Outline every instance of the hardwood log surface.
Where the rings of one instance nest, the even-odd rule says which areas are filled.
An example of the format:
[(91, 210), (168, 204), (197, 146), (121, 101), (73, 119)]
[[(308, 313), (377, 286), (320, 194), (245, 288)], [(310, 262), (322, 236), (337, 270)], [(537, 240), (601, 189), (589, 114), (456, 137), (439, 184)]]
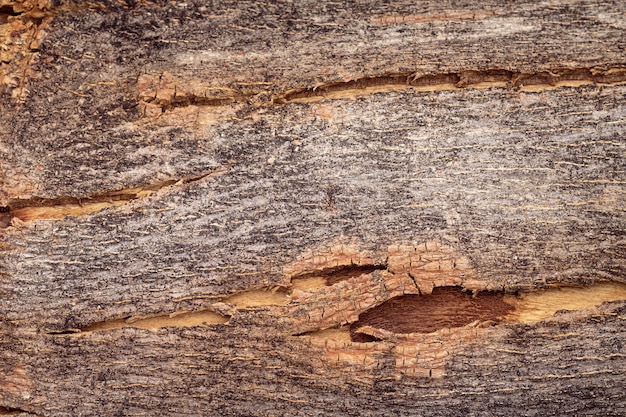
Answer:
[(0, 1), (0, 414), (31, 416), (203, 415), (210, 416), (309, 416), (626, 415), (626, 52), (626, 2), (551, 1), (504, 3), (494, 1), (360, 2), (56, 1)]

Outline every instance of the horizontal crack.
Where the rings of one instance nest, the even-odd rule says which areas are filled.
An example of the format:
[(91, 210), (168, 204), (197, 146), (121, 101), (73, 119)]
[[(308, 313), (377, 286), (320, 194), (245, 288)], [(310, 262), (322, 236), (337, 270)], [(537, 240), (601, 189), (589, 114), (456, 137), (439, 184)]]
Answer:
[(102, 321), (82, 327), (48, 331), (47, 334), (56, 336), (71, 335), (82, 335), (101, 330), (114, 330), (126, 327), (149, 329), (168, 327), (191, 327), (209, 324), (226, 324), (235, 310), (244, 309), (253, 309), (257, 307), (280, 306), (286, 305), (290, 300), (285, 287), (277, 287), (243, 291), (220, 298), (218, 302), (235, 307), (225, 309), (216, 308), (222, 312), (207, 309), (191, 311), (178, 311), (170, 313), (150, 316), (132, 316)]
[(241, 91), (236, 88), (206, 89), (218, 92), (211, 96), (186, 91), (176, 84), (177, 80), (160, 76), (156, 79), (144, 79), (141, 84), (150, 86), (138, 95), (140, 101), (159, 106), (163, 112), (176, 108), (189, 106), (208, 107), (217, 107), (229, 105), (233, 103), (249, 103), (259, 106), (279, 105), (296, 102), (307, 102), (325, 99), (339, 99), (381, 92), (411, 90), (422, 92), (476, 88), (508, 88), (523, 91), (540, 91), (562, 87), (576, 87), (587, 84), (596, 84), (609, 85), (626, 82), (626, 67), (613, 67), (608, 69), (592, 68), (563, 68), (532, 73), (518, 72), (504, 69), (474, 70), (435, 74), (417, 74), (413, 72), (394, 73), (378, 76), (368, 76), (349, 81), (328, 83), (309, 88), (294, 89), (286, 92), (270, 92), (271, 84), (263, 87)]
[(198, 310), (187, 312), (179, 312), (148, 317), (130, 317), (110, 320), (94, 323), (86, 327), (53, 331), (46, 332), (50, 335), (83, 335), (100, 330), (113, 330), (128, 327), (132, 327), (146, 329), (154, 329), (166, 327), (188, 327), (199, 326), (209, 324), (222, 324), (227, 323), (230, 317), (210, 310)]
[(226, 297), (222, 298), (220, 302), (227, 304), (233, 305), (238, 309), (245, 309), (258, 307), (279, 306), (284, 306), (290, 302), (290, 298), (286, 288), (280, 287), (276, 287), (272, 289), (267, 288), (265, 289), (241, 291)]
[(626, 300), (626, 284), (617, 282), (599, 282), (589, 286), (581, 287), (563, 286), (535, 291), (526, 291), (520, 292), (516, 295), (512, 294), (505, 295), (504, 301), (516, 307), (504, 320), (508, 323), (517, 323), (528, 324), (552, 318), (557, 314), (564, 311), (576, 311), (593, 309), (605, 302), (619, 301)]
[(10, 199), (8, 205), (0, 207), (0, 229), (9, 227), (15, 217), (23, 222), (38, 220), (62, 219), (67, 216), (75, 216), (86, 215), (110, 207), (123, 205), (133, 200), (140, 199), (172, 185), (193, 183), (225, 171), (223, 168), (199, 176), (165, 180), (141, 187), (130, 188), (107, 193), (93, 195), (83, 198), (79, 198), (66, 196), (52, 199), (37, 197), (26, 199)]

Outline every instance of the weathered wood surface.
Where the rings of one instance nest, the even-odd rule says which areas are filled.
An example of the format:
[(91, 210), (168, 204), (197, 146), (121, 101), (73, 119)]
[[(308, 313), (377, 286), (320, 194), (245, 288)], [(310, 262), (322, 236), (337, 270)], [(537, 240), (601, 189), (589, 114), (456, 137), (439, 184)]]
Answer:
[[(5, 4), (0, 21), (9, 54), (3, 58), (3, 99), (0, 105), (0, 228), (0, 403), (6, 413), (30, 412), (39, 415), (410, 415), (622, 415), (626, 412), (624, 339), (626, 332), (626, 231), (626, 108), (625, 3), (527, 2), (508, 9), (499, 5), (448, 2), (343, 5), (327, 2), (265, 4), (261, 2), (108, 4)], [(609, 281), (599, 301), (583, 305), (597, 286), (549, 299), (550, 311), (579, 309), (540, 321), (521, 319), (526, 297), (542, 288)], [(374, 308), (405, 294), (411, 302), (439, 300), (438, 317), (403, 318)], [(517, 314), (494, 318), (500, 304), (451, 298), (459, 287), (477, 294), (484, 290), (516, 307)], [(393, 320), (432, 321), (443, 328), (433, 333), (400, 333)], [(461, 316), (490, 322), (445, 328)]]

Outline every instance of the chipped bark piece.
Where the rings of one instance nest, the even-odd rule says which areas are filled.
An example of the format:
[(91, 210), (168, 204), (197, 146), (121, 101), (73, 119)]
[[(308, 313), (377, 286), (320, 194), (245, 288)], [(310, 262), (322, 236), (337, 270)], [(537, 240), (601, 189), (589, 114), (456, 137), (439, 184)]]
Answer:
[(625, 2), (517, 2), (513, 8), (494, 2), (357, 2), (157, 1), (145, 2), (0, 0), (0, 349), (0, 414), (49, 416), (98, 415), (290, 415), (519, 415), (624, 415), (626, 292), (624, 129), (626, 116)]

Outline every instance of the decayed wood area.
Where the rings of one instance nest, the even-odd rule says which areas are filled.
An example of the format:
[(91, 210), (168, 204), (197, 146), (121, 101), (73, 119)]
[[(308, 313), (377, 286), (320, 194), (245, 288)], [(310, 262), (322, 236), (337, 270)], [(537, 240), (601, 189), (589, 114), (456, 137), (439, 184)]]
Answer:
[(597, 415), (626, 415), (626, 153), (626, 3), (573, 1), (473, 2), (452, 1), (270, 2), (0, 0), (0, 387), (0, 414), (29, 416), (122, 415), (301, 416)]

